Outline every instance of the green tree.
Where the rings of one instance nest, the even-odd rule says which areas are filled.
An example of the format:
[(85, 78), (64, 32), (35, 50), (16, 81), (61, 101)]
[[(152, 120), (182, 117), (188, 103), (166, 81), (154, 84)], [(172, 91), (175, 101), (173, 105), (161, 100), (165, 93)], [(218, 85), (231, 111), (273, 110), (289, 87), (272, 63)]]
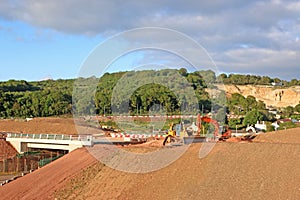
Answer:
[(228, 78), (226, 74), (223, 73), (221, 74), (217, 77), (217, 81), (220, 83), (225, 83), (227, 79)]
[(255, 97), (250, 95), (248, 97), (247, 95), (247, 99), (246, 97), (243, 105), (244, 109), (244, 110), (249, 111), (253, 109), (256, 109), (257, 107), (257, 102)]
[(214, 118), (222, 125), (228, 124), (228, 122), (227, 113), (225, 108), (220, 108), (217, 112)]
[(187, 76), (188, 72), (187, 74), (187, 69), (183, 68), (181, 68), (180, 67), (179, 72), (182, 76)]
[(275, 131), (275, 127), (273, 126), (271, 122), (266, 122), (266, 126), (267, 128), (266, 132), (270, 132)]
[(243, 125), (245, 126), (249, 125), (253, 125), (256, 124), (257, 121), (259, 121), (263, 120), (264, 117), (262, 113), (257, 110), (253, 110), (249, 112), (245, 115), (245, 117), (243, 121)]
[(235, 118), (237, 119), (230, 119), (228, 123), (230, 129), (236, 129), (237, 125), (239, 127), (241, 124), (242, 126), (242, 120), (239, 118)]
[(300, 103), (295, 106), (295, 111), (299, 113), (300, 113)]
[(204, 81), (205, 81), (206, 85), (210, 85), (216, 82), (216, 77), (215, 73), (211, 70), (204, 70), (196, 72), (201, 76)]
[(298, 80), (296, 79), (292, 79), (289, 84), (290, 86), (294, 86), (298, 85)]
[(263, 115), (264, 116), (263, 120), (266, 121), (270, 121), (271, 122), (276, 120), (275, 117), (275, 115), (271, 113), (266, 110), (260, 110), (260, 111)]
[(287, 106), (287, 107), (283, 109), (283, 114), (284, 116), (289, 117), (294, 113), (294, 108), (291, 106)]

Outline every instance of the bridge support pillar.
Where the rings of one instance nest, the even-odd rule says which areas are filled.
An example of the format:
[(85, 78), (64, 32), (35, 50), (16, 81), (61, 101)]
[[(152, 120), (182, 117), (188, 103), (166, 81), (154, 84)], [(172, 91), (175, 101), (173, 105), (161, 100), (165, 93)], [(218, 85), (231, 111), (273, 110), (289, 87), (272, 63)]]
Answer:
[(10, 140), (9, 143), (19, 152), (17, 153), (22, 153), (22, 145), (21, 141), (15, 140)]

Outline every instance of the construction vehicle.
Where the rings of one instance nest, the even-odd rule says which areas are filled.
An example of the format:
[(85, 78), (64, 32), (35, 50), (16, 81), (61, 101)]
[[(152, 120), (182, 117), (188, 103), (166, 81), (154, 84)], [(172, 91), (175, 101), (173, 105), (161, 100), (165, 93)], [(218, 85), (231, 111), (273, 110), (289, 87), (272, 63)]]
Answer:
[(221, 131), (220, 132), (220, 127), (218, 122), (215, 120), (209, 117), (205, 116), (201, 117), (199, 113), (197, 116), (196, 124), (196, 128), (191, 128), (194, 130), (192, 134), (185, 130), (184, 126), (182, 126), (182, 131), (180, 134), (176, 134), (173, 123), (171, 124), (166, 137), (163, 143), (164, 146), (167, 142), (175, 142), (181, 140), (179, 139), (183, 139), (183, 143), (186, 144), (193, 143), (209, 141), (207, 136), (202, 136), (200, 135), (203, 125), (202, 127), (202, 122), (206, 122), (212, 124), (214, 127), (213, 140), (218, 139), (222, 141), (223, 141), (231, 137), (231, 132), (228, 128), (228, 126), (226, 126), (224, 130), (223, 126)]
[(177, 138), (176, 137), (176, 131), (174, 129), (174, 124), (172, 123), (171, 122), (170, 127), (168, 131), (167, 136), (166, 136), (164, 141), (163, 144), (164, 146), (168, 141), (168, 143), (175, 142)]
[(220, 141), (226, 141), (224, 140), (228, 139), (232, 137), (231, 134), (232, 133), (228, 126), (224, 127), (226, 128), (223, 127), (221, 134), (221, 136), (219, 138)]

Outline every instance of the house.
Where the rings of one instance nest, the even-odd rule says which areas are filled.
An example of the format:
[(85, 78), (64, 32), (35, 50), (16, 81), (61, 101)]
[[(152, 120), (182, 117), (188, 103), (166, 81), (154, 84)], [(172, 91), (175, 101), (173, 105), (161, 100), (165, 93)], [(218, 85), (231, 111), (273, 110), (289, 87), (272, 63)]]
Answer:
[(270, 83), (273, 85), (271, 86), (282, 86), (284, 84), (281, 82), (277, 82), (279, 83), (274, 82)]
[(276, 115), (278, 114), (278, 111), (274, 109), (272, 110), (268, 110), (269, 113)]
[(254, 127), (255, 127), (256, 130), (261, 131), (266, 131), (267, 129), (267, 127), (264, 121), (263, 120), (262, 124), (258, 122), (256, 123)]
[(276, 114), (275, 117), (275, 119), (279, 120), (281, 117), (281, 115), (280, 114)]

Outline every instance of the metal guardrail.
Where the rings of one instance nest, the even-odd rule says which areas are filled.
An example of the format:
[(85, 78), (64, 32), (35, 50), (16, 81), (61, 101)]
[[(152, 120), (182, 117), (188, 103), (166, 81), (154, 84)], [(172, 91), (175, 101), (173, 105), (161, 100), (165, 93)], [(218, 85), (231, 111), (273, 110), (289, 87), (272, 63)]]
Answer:
[(52, 134), (33, 134), (15, 133), (7, 133), (7, 138), (16, 138), (33, 139), (37, 139), (54, 140), (61, 140), (78, 141), (92, 141), (92, 136), (90, 135), (70, 135)]

